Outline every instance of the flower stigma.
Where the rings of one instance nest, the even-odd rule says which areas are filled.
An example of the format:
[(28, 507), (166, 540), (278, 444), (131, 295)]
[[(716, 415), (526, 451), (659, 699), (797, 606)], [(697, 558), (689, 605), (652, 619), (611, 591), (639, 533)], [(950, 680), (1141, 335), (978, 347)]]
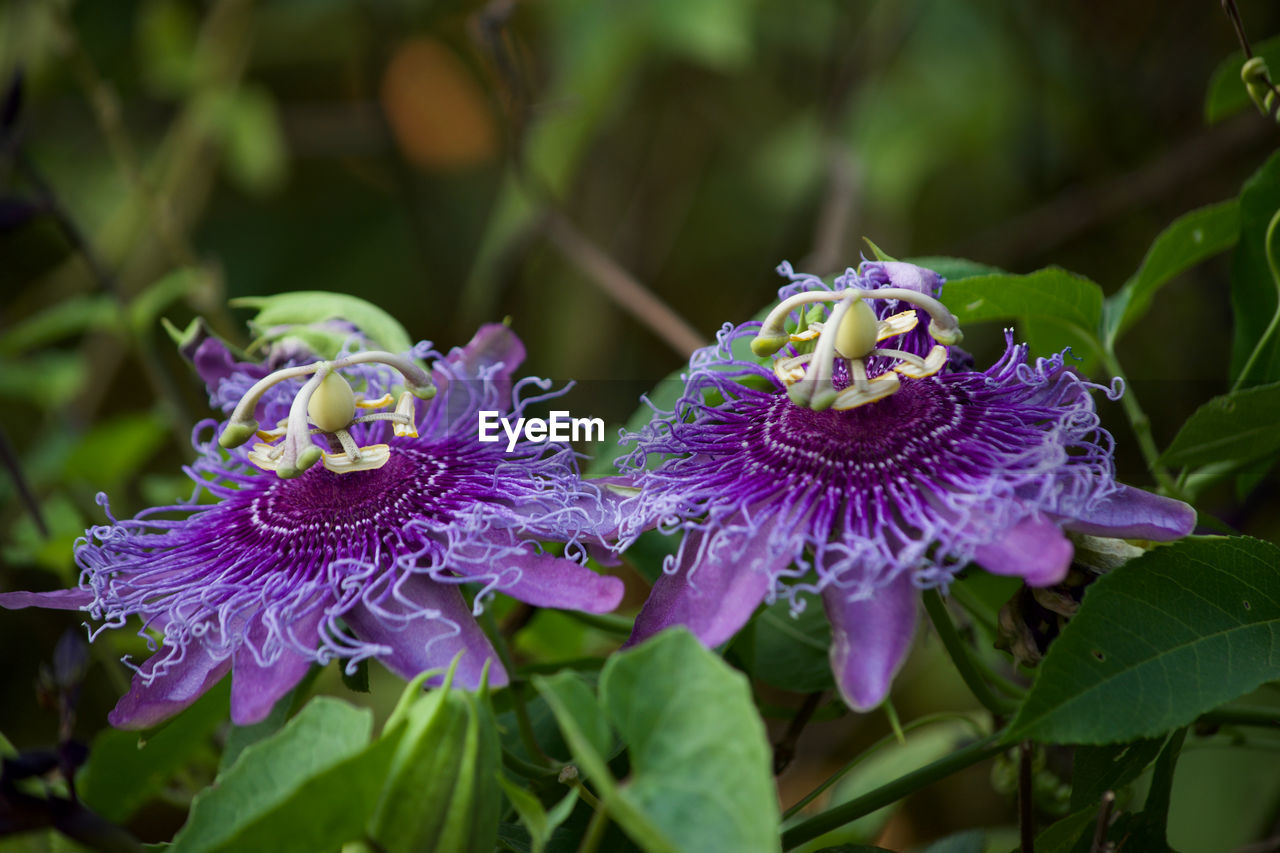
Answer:
[[(430, 399), (437, 391), (428, 373), (409, 358), (382, 351), (369, 351), (278, 370), (255, 383), (237, 404), (219, 438), (219, 445), (230, 450), (256, 437), (260, 440), (247, 455), (252, 464), (286, 479), (296, 477), (319, 462), (329, 471), (340, 474), (380, 468), (391, 458), (388, 444), (359, 445), (349, 431), (356, 424), (389, 420), (395, 437), (417, 437), (415, 399)], [(358, 396), (339, 371), (358, 364), (381, 363), (395, 369), (404, 379), (405, 390), (396, 398), (389, 394), (369, 401)], [(264, 393), (279, 382), (310, 376), (294, 398), (287, 417), (270, 430), (261, 429), (253, 414)], [(331, 451), (325, 451), (310, 440), (313, 435), (324, 435)], [(390, 406), (395, 401), (393, 412), (368, 411)]]
[[(797, 405), (817, 411), (853, 409), (890, 396), (900, 388), (900, 376), (919, 379), (935, 375), (947, 362), (949, 346), (959, 343), (963, 336), (956, 318), (939, 300), (907, 288), (887, 287), (871, 290), (848, 288), (837, 292), (813, 291), (799, 293), (781, 302), (770, 312), (751, 344), (752, 352), (762, 357), (776, 354), (789, 344), (794, 354), (777, 357), (774, 364), (775, 375), (787, 386), (789, 398)], [(900, 349), (879, 346), (881, 342), (914, 330), (918, 322), (917, 311), (910, 309), (879, 319), (867, 300), (892, 299), (909, 303), (930, 314), (928, 333), (935, 343), (925, 357)], [(784, 325), (790, 313), (812, 303), (816, 306), (808, 312), (801, 310), (800, 327), (793, 333), (788, 333)], [(868, 363), (871, 358), (891, 359), (890, 364), (872, 375)], [(837, 364), (846, 368), (848, 379), (837, 385)], [(822, 303), (836, 303), (824, 319)]]

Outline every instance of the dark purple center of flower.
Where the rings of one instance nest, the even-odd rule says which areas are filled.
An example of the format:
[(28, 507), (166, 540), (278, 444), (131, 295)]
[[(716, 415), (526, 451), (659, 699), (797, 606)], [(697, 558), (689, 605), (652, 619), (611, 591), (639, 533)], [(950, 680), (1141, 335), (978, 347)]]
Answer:
[[(224, 504), (226, 524), (222, 535), (259, 547), (322, 558), (337, 556), (367, 556), (380, 546), (394, 550), (409, 521), (437, 526), (457, 518), (461, 510), (477, 501), (498, 501), (491, 485), (492, 469), (467, 458), (467, 448), (446, 443), (424, 448), (398, 443), (387, 464), (379, 469), (336, 474), (317, 466), (298, 478), (287, 480), (264, 476), (262, 489), (247, 489)], [(232, 504), (248, 503), (240, 510)]]
[(770, 399), (762, 416), (755, 418), (743, 450), (751, 462), (789, 478), (801, 473), (842, 480), (837, 471), (851, 477), (878, 471), (877, 479), (888, 473), (926, 469), (940, 455), (956, 445), (961, 437), (981, 428), (975, 409), (967, 407), (964, 392), (931, 380), (905, 380), (897, 393), (872, 404), (845, 411), (830, 409), (819, 412), (794, 404), (783, 394)]

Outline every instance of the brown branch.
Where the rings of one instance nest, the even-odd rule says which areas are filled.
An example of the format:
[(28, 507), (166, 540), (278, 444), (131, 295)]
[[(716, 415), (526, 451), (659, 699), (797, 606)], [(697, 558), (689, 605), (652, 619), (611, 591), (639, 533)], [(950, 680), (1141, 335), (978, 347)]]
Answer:
[(1035, 833), (1033, 783), (1033, 745), (1031, 741), (1022, 741), (1019, 747), (1018, 790), (1019, 832), (1021, 853), (1034, 853), (1035, 841)]
[(552, 244), (576, 267), (625, 310), (656, 334), (675, 351), (686, 357), (706, 344), (706, 340), (685, 320), (584, 235), (559, 211), (549, 211), (545, 223), (545, 230)]
[(1102, 797), (1094, 834), (1090, 848), (1090, 853), (1104, 853), (1107, 847), (1106, 837), (1111, 818), (1112, 810), (1116, 799), (1113, 791), (1106, 791)]

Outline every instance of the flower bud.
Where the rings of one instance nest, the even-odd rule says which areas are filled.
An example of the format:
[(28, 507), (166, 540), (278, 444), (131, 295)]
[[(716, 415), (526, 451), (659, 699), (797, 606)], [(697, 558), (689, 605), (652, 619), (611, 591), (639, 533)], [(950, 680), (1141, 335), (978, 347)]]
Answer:
[(483, 693), (479, 694), (451, 689), (452, 672), (443, 687), (421, 694), (425, 674), (411, 683), (386, 727), (392, 737), (397, 726), (402, 729), (381, 798), (369, 827), (371, 837), (388, 853), (419, 851), (449, 851), (487, 853), (495, 848), (501, 796), (497, 781), (499, 744), (496, 726)]

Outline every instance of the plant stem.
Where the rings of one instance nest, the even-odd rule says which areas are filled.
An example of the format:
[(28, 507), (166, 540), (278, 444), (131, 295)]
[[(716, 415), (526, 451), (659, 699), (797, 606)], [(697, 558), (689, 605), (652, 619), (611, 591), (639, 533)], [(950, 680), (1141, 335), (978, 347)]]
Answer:
[(530, 757), (536, 762), (548, 767), (552, 762), (538, 743), (529, 715), (524, 695), (524, 683), (515, 680), (515, 667), (505, 638), (499, 629), (490, 607), (485, 607), (480, 616), (480, 621), (489, 636), (500, 661), (512, 680), (509, 685), (513, 702), (513, 707), (521, 740)]
[(1032, 765), (1033, 749), (1031, 741), (1022, 741), (1019, 746), (1018, 799), (1020, 853), (1034, 853), (1035, 832), (1033, 794), (1033, 769)]
[(607, 810), (600, 808), (595, 811), (588, 826), (579, 849), (579, 853), (595, 853), (602, 841), (609, 822)]
[(502, 760), (505, 767), (519, 776), (530, 779), (543, 779), (554, 778), (560, 770), (554, 766), (535, 765), (504, 749), (502, 749)]
[(789, 850), (890, 804), (926, 786), (998, 754), (1006, 748), (1001, 742), (1004, 732), (1000, 731), (972, 743), (941, 759), (791, 828), (782, 833), (783, 850)]
[(925, 608), (947, 651), (963, 680), (980, 703), (994, 714), (1001, 717), (1007, 716), (1017, 707), (1014, 702), (993, 692), (975, 666), (968, 648), (959, 634), (937, 590), (930, 589), (923, 592)]
[(1119, 400), (1138, 443), (1139, 448), (1148, 469), (1163, 492), (1171, 497), (1181, 497), (1181, 491), (1169, 471), (1160, 461), (1160, 454), (1153, 437), (1150, 420), (1142, 408), (1114, 352), (1108, 343), (1098, 347), (1098, 352), (1106, 370), (1125, 384), (1125, 391)]
[(1240, 391), (1244, 387), (1260, 357), (1268, 349), (1280, 326), (1280, 268), (1272, 248), (1273, 237), (1280, 220), (1280, 209), (1271, 218), (1264, 237), (1264, 250), (1268, 266), (1277, 294), (1277, 304), (1273, 315), (1266, 329), (1258, 341), (1232, 387), (1232, 392)]
[[(897, 732), (891, 732), (877, 741), (830, 776), (799, 801), (787, 809), (783, 814), (783, 821), (789, 820), (859, 764), (882, 748), (898, 741)], [(962, 714), (938, 713), (916, 719), (902, 727), (902, 732), (907, 733), (931, 724), (948, 720), (960, 720), (973, 726), (975, 736), (982, 736), (982, 731), (970, 718)]]
[(1102, 796), (1093, 838), (1090, 848), (1090, 853), (1103, 853), (1105, 847), (1107, 830), (1110, 824), (1111, 813), (1115, 802), (1115, 795), (1113, 791), (1108, 790)]
[(794, 759), (799, 738), (804, 729), (812, 718), (825, 692), (819, 691), (809, 694), (795, 714), (781, 739), (774, 745), (773, 756), (773, 772), (775, 776), (780, 775)]

